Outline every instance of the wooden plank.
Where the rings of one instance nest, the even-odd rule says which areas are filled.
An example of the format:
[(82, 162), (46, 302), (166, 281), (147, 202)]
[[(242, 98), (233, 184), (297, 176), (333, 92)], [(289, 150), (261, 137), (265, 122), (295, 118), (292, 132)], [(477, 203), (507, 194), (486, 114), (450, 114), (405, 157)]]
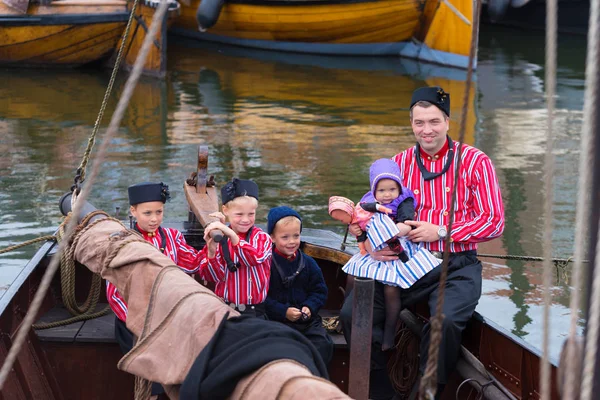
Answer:
[[(204, 227), (211, 222), (219, 220), (210, 216), (210, 214), (219, 211), (219, 202), (217, 192), (213, 181), (207, 181), (208, 153), (208, 147), (200, 145), (198, 149), (198, 158), (195, 184), (189, 180), (184, 183), (184, 190), (188, 204), (199, 222)], [(218, 242), (222, 237), (222, 233), (218, 231), (213, 231), (212, 237)]]
[[(54, 328), (38, 330), (35, 331), (39, 340), (41, 341), (60, 342), (74, 342), (79, 331), (83, 325), (83, 321)], [(58, 321), (66, 319), (72, 316), (67, 309), (61, 306), (53, 308), (41, 317), (36, 323), (45, 323)]]
[[(84, 342), (91, 343), (95, 342), (108, 343), (116, 343), (114, 331), (115, 316), (112, 312), (104, 316), (90, 320), (85, 321), (82, 327), (76, 337), (76, 342)], [(106, 303), (101, 306), (106, 306)]]

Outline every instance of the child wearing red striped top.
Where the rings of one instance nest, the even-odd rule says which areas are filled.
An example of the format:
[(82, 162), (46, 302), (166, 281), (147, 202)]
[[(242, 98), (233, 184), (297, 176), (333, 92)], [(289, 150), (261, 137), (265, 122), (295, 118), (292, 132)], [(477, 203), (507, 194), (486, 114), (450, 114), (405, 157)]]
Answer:
[[(220, 296), (232, 308), (243, 314), (265, 318), (265, 310), (264, 301), (267, 295), (269, 285), (272, 250), (272, 241), (269, 235), (254, 225), (258, 200), (258, 187), (254, 181), (234, 179), (223, 187), (221, 191), (222, 203), (222, 213), (217, 213), (221, 221), (211, 222), (205, 229), (205, 235), (206, 245), (201, 252), (203, 257), (200, 264), (199, 275), (202, 279), (215, 283), (214, 293)], [(210, 235), (215, 230), (223, 231), (224, 237), (218, 244)], [(225, 225), (225, 217), (229, 222), (229, 226)]]
[[(185, 239), (181, 232), (173, 228), (165, 228), (161, 226), (164, 214), (164, 203), (171, 198), (168, 186), (163, 183), (145, 182), (128, 187), (128, 193), (131, 213), (135, 219), (134, 230), (141, 234), (144, 239), (152, 244), (162, 253), (172, 259), (175, 264), (186, 273), (192, 274), (198, 271), (200, 260), (203, 256), (196, 250), (187, 244)], [(106, 281), (106, 293), (109, 304), (116, 316), (115, 323), (115, 337), (123, 353), (128, 353), (133, 346), (133, 333), (126, 327), (127, 309), (127, 303), (113, 284)], [(152, 395), (158, 395), (165, 392), (159, 384), (153, 383), (152, 388)]]

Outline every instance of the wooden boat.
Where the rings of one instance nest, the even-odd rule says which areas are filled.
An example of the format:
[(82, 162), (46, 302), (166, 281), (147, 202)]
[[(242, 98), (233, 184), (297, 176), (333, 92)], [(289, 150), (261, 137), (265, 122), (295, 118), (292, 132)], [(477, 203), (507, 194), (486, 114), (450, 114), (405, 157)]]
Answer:
[(217, 0), (192, 0), (187, 4), (182, 4), (182, 14), (172, 27), (171, 32), (200, 40), (232, 44), (246, 47), (302, 53), (363, 56), (400, 56), (450, 66), (466, 68), (472, 33), (473, 2), (468, 0), (429, 0), (422, 2), (415, 0), (363, 0), (342, 2), (333, 0), (303, 1), (263, 0), (233, 0), (225, 2)]
[[(117, 361), (123, 356), (114, 338), (114, 315), (111, 313), (102, 317), (45, 330), (31, 331), (1, 392), (2, 398), (87, 399), (131, 399), (134, 391), (134, 377), (116, 369)], [(476, 313), (463, 336), (463, 354), (444, 398), (451, 399), (459, 387), (457, 399), (479, 398), (476, 387), (486, 386), (484, 398), (501, 399), (538, 399), (540, 390), (539, 353), (526, 343)], [(56, 246), (53, 242), (46, 242), (34, 256), (0, 299), (0, 361), (4, 362), (14, 336), (22, 321)], [(339, 288), (344, 286), (346, 277), (341, 268), (353, 253), (352, 249), (345, 248), (339, 235), (326, 230), (304, 229), (302, 250), (317, 260), (322, 270), (329, 289), (329, 297), (322, 313), (325, 317), (337, 314), (343, 302), (343, 292)], [(208, 221), (207, 216), (217, 205), (216, 189), (206, 179), (206, 153), (201, 151), (196, 176), (200, 178), (184, 187), (191, 208), (190, 219), (182, 224), (164, 224), (182, 230), (190, 244), (198, 248), (202, 246), (202, 224)], [(334, 357), (329, 369), (331, 381), (345, 391), (358, 382), (364, 385), (364, 376), (351, 372), (349, 365), (355, 358), (341, 334), (335, 332), (331, 334), (335, 344)], [(50, 291), (45, 296), (38, 322), (52, 322), (70, 316), (64, 307), (59, 278), (55, 277)], [(413, 332), (415, 341), (422, 324), (427, 318), (427, 304), (403, 312), (401, 318), (407, 328)], [(79, 265), (75, 295), (78, 301), (83, 301), (93, 275), (85, 268)], [(371, 309), (365, 300), (366, 307), (357, 306), (354, 312), (369, 314)], [(558, 399), (558, 393), (553, 386), (551, 400)], [(398, 348), (397, 351), (411, 352), (409, 348)], [(368, 368), (369, 363), (362, 359), (362, 367)], [(552, 372), (554, 379), (557, 371), (554, 365)], [(101, 301), (106, 302), (102, 289)], [(467, 382), (474, 386), (460, 385)]]
[[(108, 58), (116, 53), (129, 18), (133, 2), (125, 0), (64, 0), (44, 1), (37, 3), (27, 0), (3, 0), (0, 4), (0, 25), (2, 32), (0, 39), (0, 64), (5, 66), (22, 67), (73, 67)], [(158, 2), (151, 0), (142, 0), (137, 7), (125, 48), (122, 65), (126, 68), (131, 67), (137, 56)], [(179, 13), (178, 2), (171, 5), (163, 24), (165, 29), (160, 29), (144, 67), (144, 72), (149, 75), (164, 76), (166, 69), (166, 28)]]
[[(541, 31), (545, 30), (546, 12), (546, 0), (493, 0), (491, 1), (484, 1), (484, 7), (482, 15), (482, 21), (506, 26), (516, 27), (527, 30), (536, 30)], [(558, 0), (558, 7), (560, 11), (557, 16), (557, 32), (578, 35), (587, 35), (590, 9), (590, 0)]]

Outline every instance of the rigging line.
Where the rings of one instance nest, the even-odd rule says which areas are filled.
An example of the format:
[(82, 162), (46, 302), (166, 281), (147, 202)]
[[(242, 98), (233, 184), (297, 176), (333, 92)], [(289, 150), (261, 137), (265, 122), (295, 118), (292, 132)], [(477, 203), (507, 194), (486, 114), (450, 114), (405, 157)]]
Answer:
[(598, 295), (600, 292), (600, 236), (598, 236), (596, 247), (596, 253), (594, 273), (592, 285), (592, 292), (590, 306), (590, 312), (586, 335), (585, 351), (583, 373), (583, 378), (581, 390), (581, 400), (591, 400), (594, 383), (594, 375), (596, 356), (598, 349), (598, 335), (600, 331), (600, 296)]
[[(598, 1), (591, 1), (590, 10), (586, 66), (586, 81), (584, 99), (584, 118), (581, 139), (579, 169), (579, 176), (576, 213), (574, 262), (573, 271), (573, 285), (571, 289), (570, 304), (570, 328), (567, 338), (574, 339), (577, 333), (577, 325), (582, 295), (582, 285), (584, 278), (583, 260), (585, 256), (588, 239), (588, 222), (591, 218), (592, 208), (592, 198), (591, 194), (592, 176), (589, 166), (593, 164), (595, 150), (594, 133), (595, 129), (593, 117), (597, 111), (597, 101), (598, 69), (600, 24), (600, 5)], [(566, 347), (565, 388), (564, 392), (565, 400), (572, 400), (576, 397), (574, 391), (577, 384), (576, 369), (575, 364), (581, 362), (576, 355), (574, 340), (568, 340)], [(592, 389), (584, 377), (585, 391), (582, 386), (582, 394)], [(587, 269), (592, 267), (588, 264)]]
[(540, 362), (540, 375), (541, 379), (540, 396), (541, 400), (548, 400), (551, 396), (551, 367), (549, 359), (550, 321), (550, 310), (552, 298), (551, 288), (552, 284), (553, 265), (551, 261), (553, 248), (552, 244), (553, 222), (553, 203), (554, 187), (553, 182), (555, 165), (554, 158), (554, 120), (556, 84), (557, 0), (546, 0), (546, 44), (545, 79), (547, 110), (546, 148), (544, 160), (545, 169), (544, 182), (545, 197), (544, 206), (543, 243), (543, 285), (544, 289), (543, 294), (544, 305), (543, 310), (542, 355)]
[(111, 75), (100, 109), (99, 113), (96, 120), (81, 162), (77, 170), (76, 181), (79, 176), (79, 182), (75, 182), (76, 184), (85, 181), (85, 173), (91, 152), (95, 142), (95, 138), (104, 115), (105, 110), (116, 79), (116, 76), (120, 66), (125, 47), (132, 23), (135, 18), (135, 13), (140, 0), (134, 0), (130, 15), (124, 32)]
[[(600, 56), (599, 44), (600, 26), (600, 2), (592, 1), (590, 5), (590, 13), (586, 67), (586, 84), (584, 110), (584, 119), (582, 139), (582, 146), (589, 145), (582, 149), (582, 158), (585, 157), (589, 164), (584, 165), (583, 158), (579, 164), (584, 167), (580, 170), (580, 177), (588, 166), (593, 165), (594, 155), (598, 150), (595, 146), (594, 132), (598, 136), (597, 95), (597, 90), (599, 83), (599, 78), (598, 60)], [(583, 376), (581, 395), (582, 400), (591, 399), (594, 385), (594, 373), (597, 348), (592, 352), (592, 346), (597, 346), (598, 336), (598, 302), (600, 293), (597, 289), (596, 282), (600, 273), (600, 258), (597, 245), (596, 250), (594, 285), (590, 298), (590, 314), (587, 328), (586, 336), (584, 365)], [(586, 186), (579, 186), (580, 201), (586, 191), (591, 193), (585, 193), (587, 202), (585, 206), (586, 218), (582, 224), (587, 224), (592, 214), (592, 194), (590, 189), (594, 186), (592, 182), (592, 171), (588, 171), (589, 179)], [(592, 233), (581, 229), (586, 235), (579, 242), (575, 252), (576, 260), (576, 268), (585, 250), (581, 248), (585, 239)], [(571, 366), (576, 362), (574, 356), (570, 358)], [(572, 382), (577, 378), (571, 377)], [(570, 353), (574, 353), (572, 346)], [(576, 230), (576, 241), (578, 236)]]
[[(73, 210), (73, 215), (78, 216), (81, 212), (82, 205), (88, 197), (91, 191), (92, 184), (98, 175), (112, 138), (116, 133), (143, 68), (146, 59), (168, 7), (167, 0), (162, 0), (153, 17), (151, 27), (143, 42), (142, 46), (113, 116), (110, 123), (90, 174), (88, 185), (85, 185)], [(37, 314), (59, 264), (60, 256), (65, 249), (66, 244), (70, 239), (77, 223), (76, 216), (68, 222), (64, 238), (59, 244), (57, 253), (53, 257), (43, 277), (31, 303), (29, 309), (16, 334), (12, 345), (0, 371), (0, 390), (1, 390), (12, 368), (18, 354), (25, 341), (30, 328)]]
[[(448, 270), (450, 243), (450, 234), (448, 234), (445, 241), (444, 246), (443, 261), (441, 267), (438, 296), (436, 306), (435, 314), (430, 320), (430, 340), (427, 361), (424, 372), (419, 388), (419, 398), (422, 400), (432, 400), (437, 390), (437, 370), (442, 331), (444, 297)], [(456, 157), (451, 204), (448, 227), (447, 231), (452, 233), (452, 228), (454, 221), (457, 198), (456, 189), (458, 185), (459, 169), (461, 164), (462, 154), (462, 148), (465, 136), (467, 116), (469, 105), (470, 93), (472, 84), (475, 59), (477, 50), (482, 0), (475, 0), (475, 11), (473, 15), (473, 25), (471, 41), (469, 53), (468, 66), (459, 131), (459, 142)]]

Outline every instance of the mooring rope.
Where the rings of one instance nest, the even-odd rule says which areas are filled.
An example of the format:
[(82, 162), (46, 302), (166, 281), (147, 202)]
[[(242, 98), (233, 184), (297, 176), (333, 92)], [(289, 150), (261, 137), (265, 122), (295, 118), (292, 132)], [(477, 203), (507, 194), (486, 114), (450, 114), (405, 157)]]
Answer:
[[(117, 131), (134, 89), (141, 74), (146, 58), (166, 12), (168, 4), (166, 0), (162, 0), (154, 15), (149, 31), (145, 38), (140, 51), (120, 99), (115, 112), (112, 117), (104, 139), (97, 154), (97, 158), (90, 175), (88, 183), (83, 189), (73, 210), (73, 215), (76, 216), (80, 214), (82, 206), (90, 194), (92, 185), (98, 175), (111, 141)], [(70, 219), (66, 226), (64, 238), (59, 244), (57, 253), (53, 257), (41, 280), (40, 285), (16, 334), (11, 347), (0, 370), (0, 391), (3, 386), (24, 343), (31, 326), (38, 313), (44, 298), (59, 264), (60, 255), (64, 252), (66, 243), (70, 240), (76, 225), (76, 217)]]
[(0, 249), (0, 254), (2, 254), (10, 252), (26, 246), (40, 242), (51, 240), (55, 240), (58, 238), (54, 235), (48, 235), (44, 236), (33, 239), (14, 245), (9, 246), (3, 249)]
[[(422, 400), (434, 400), (437, 389), (437, 371), (440, 345), (442, 337), (443, 310), (445, 290), (447, 278), (449, 257), (450, 241), (450, 235), (448, 235), (445, 241), (443, 260), (441, 267), (437, 301), (436, 306), (435, 314), (430, 320), (430, 341), (426, 366), (419, 387), (419, 398)], [(481, 0), (476, 0), (475, 5), (476, 9), (473, 15), (473, 29), (469, 53), (468, 67), (463, 102), (459, 132), (459, 143), (456, 156), (457, 162), (456, 161), (448, 228), (448, 232), (451, 232), (454, 220), (457, 197), (456, 189), (458, 185), (459, 172), (462, 156), (462, 147), (464, 142), (469, 101), (473, 77), (474, 62), (477, 49), (481, 9)]]

